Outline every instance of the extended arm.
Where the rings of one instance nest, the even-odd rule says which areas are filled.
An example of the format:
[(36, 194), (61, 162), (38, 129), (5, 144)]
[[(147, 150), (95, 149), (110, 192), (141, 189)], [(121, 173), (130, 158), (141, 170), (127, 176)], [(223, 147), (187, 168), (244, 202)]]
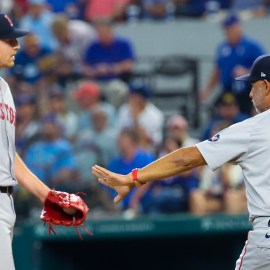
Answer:
[[(181, 148), (157, 160), (142, 168), (138, 172), (138, 179), (144, 183), (156, 180), (158, 180), (173, 176), (199, 166), (206, 165), (206, 162), (196, 146), (190, 146), (192, 147)], [(92, 173), (97, 177), (99, 182), (110, 187), (114, 189), (118, 192), (118, 196), (114, 200), (115, 204), (125, 197), (134, 186), (134, 185), (131, 173), (126, 175), (116, 174), (106, 169), (96, 165), (92, 167)]]
[(15, 175), (19, 183), (25, 188), (39, 198), (43, 204), (50, 190), (47, 186), (36, 177), (27, 167), (19, 156), (20, 155), (16, 154), (14, 169)]
[[(190, 146), (192, 147), (181, 148), (155, 161), (141, 169), (138, 173), (138, 179), (142, 182), (147, 182), (167, 178), (192, 169), (202, 165), (207, 165), (203, 157), (199, 151), (196, 146)], [(128, 181), (132, 183), (133, 181), (130, 173), (128, 176)]]

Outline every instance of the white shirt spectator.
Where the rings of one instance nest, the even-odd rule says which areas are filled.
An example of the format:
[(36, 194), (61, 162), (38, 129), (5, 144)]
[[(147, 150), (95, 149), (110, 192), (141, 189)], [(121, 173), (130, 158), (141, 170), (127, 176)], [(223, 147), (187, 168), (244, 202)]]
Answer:
[(96, 38), (96, 33), (93, 27), (89, 24), (83, 21), (77, 20), (70, 20), (67, 16), (63, 15), (57, 15), (54, 19), (52, 26), (52, 30), (57, 40), (57, 48), (59, 52), (63, 57), (65, 59), (71, 62), (75, 65), (77, 64), (81, 64), (85, 54), (87, 48), (91, 45), (92, 41)]
[[(153, 104), (149, 102), (148, 101), (144, 109), (140, 114), (137, 119), (139, 125), (145, 130), (148, 135), (153, 141), (155, 145), (158, 145), (162, 140), (163, 131), (164, 117), (163, 113)], [(118, 120), (118, 130), (120, 130), (127, 127), (133, 127), (135, 123), (134, 124), (134, 119), (132, 115), (130, 107), (128, 104), (125, 104), (120, 107), (119, 111)]]

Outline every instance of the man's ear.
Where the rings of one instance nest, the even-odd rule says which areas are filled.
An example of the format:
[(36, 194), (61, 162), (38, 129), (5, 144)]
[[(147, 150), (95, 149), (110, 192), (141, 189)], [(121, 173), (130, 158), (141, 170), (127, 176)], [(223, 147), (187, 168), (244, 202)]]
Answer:
[(270, 95), (270, 82), (266, 80), (264, 80), (266, 87), (267, 92), (265, 93), (268, 95)]

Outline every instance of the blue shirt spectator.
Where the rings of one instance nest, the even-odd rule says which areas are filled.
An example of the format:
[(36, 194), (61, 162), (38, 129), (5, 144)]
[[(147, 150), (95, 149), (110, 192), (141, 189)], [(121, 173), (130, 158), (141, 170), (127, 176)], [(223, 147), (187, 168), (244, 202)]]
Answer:
[(63, 168), (67, 168), (73, 170), (76, 168), (75, 163), (73, 156), (73, 152), (71, 144), (67, 140), (63, 139), (59, 139), (52, 142), (40, 141), (35, 143), (31, 145), (26, 153), (25, 157), (25, 161), (29, 168), (41, 179), (48, 184), (52, 178), (56, 177)]
[(219, 85), (222, 92), (232, 92), (236, 96), (241, 112), (247, 113), (251, 113), (252, 105), (249, 98), (250, 86), (243, 82), (237, 82), (233, 79), (249, 72), (253, 62), (257, 57), (265, 53), (263, 46), (257, 41), (245, 36), (243, 30), (240, 19), (236, 14), (228, 14), (222, 22), (222, 26), (224, 31), (225, 39), (217, 48), (215, 64), (213, 70), (210, 75), (205, 87), (201, 91), (200, 95), (201, 101), (206, 101), (217, 85)]
[[(86, 54), (85, 60), (88, 64), (94, 68), (103, 63), (110, 65), (116, 64), (122, 61), (129, 60), (134, 60), (134, 56), (132, 48), (130, 42), (126, 39), (118, 37), (115, 37), (112, 43), (106, 46), (102, 45), (99, 41), (94, 42), (87, 51)], [(105, 75), (97, 75), (95, 79), (102, 80), (110, 80), (119, 77), (117, 73), (112, 72)]]
[(119, 79), (126, 80), (126, 76), (131, 73), (133, 66), (135, 58), (131, 42), (127, 39), (120, 37), (114, 35), (112, 23), (110, 21), (102, 20), (94, 23), (95, 28), (98, 36), (97, 40), (92, 43), (86, 52), (85, 59), (86, 66), (85, 71), (86, 75), (90, 75), (95, 79), (102, 81), (108, 81), (114, 79)]
[(46, 2), (45, 0), (29, 0), (29, 10), (27, 14), (23, 17), (19, 23), (19, 24), (22, 29), (26, 29), (37, 36), (39, 39), (41, 46), (46, 47), (44, 48), (54, 49), (56, 46), (56, 42), (53, 34), (51, 28), (51, 24), (53, 20), (55, 14), (48, 10), (47, 10), (45, 6)]
[(220, 80), (222, 87), (223, 91), (229, 91), (234, 88), (235, 69), (240, 66), (245, 67), (243, 68), (249, 69), (256, 58), (261, 55), (265, 53), (265, 52), (261, 44), (254, 40), (250, 38), (244, 36), (237, 42), (239, 43), (231, 45), (228, 41), (224, 41), (218, 48), (217, 51), (216, 60), (216, 64), (220, 72)]
[[(179, 174), (177, 176), (171, 177), (155, 182), (148, 183), (142, 186), (134, 192), (132, 196), (130, 201), (129, 208), (135, 212), (135, 214), (170, 214), (174, 213), (185, 212), (189, 210), (189, 202), (190, 196), (194, 189), (198, 189), (199, 180), (198, 171), (194, 169), (194, 170)], [(179, 142), (177, 137), (169, 135), (168, 134), (165, 138), (161, 148), (157, 153), (157, 157), (161, 157), (176, 150), (180, 147)], [(169, 122), (175, 122), (176, 118), (171, 118)]]
[(25, 154), (25, 162), (30, 169), (34, 173), (43, 181), (47, 184), (56, 188), (60, 189), (62, 188), (72, 190), (72, 186), (74, 186), (74, 175), (76, 167), (72, 145), (66, 140), (61, 138), (60, 134), (61, 132), (61, 127), (55, 115), (47, 115), (42, 119), (42, 123), (41, 134), (42, 136), (40, 140), (32, 144), (28, 149)]
[(51, 9), (54, 13), (63, 13), (68, 12), (69, 7), (74, 7), (74, 9), (77, 2), (77, 0), (56, 0), (58, 1), (52, 0), (46, 0), (47, 4), (49, 4), (49, 5)]
[(189, 198), (192, 191), (198, 187), (199, 180), (197, 172), (194, 170), (190, 172), (173, 177), (161, 180), (160, 181), (151, 183), (149, 189), (146, 193), (141, 200), (141, 204), (143, 209), (143, 214), (169, 214), (183, 212), (187, 212), (189, 209)]
[(45, 74), (41, 68), (41, 61), (45, 61), (48, 56), (52, 54), (51, 50), (40, 46), (38, 38), (32, 34), (24, 37), (24, 48), (18, 52), (17, 56), (16, 54), (15, 64), (13, 68), (9, 70), (9, 73), (17, 79), (28, 83), (33, 84), (39, 81)]
[[(132, 169), (136, 168), (140, 168), (145, 166), (153, 161), (154, 161), (154, 156), (148, 152), (141, 150), (137, 150), (135, 155), (132, 160), (126, 160), (123, 156), (119, 156), (113, 159), (108, 166), (108, 169), (113, 171), (116, 173), (124, 174), (128, 174)], [(128, 206), (130, 198), (131, 197), (133, 192), (131, 192), (123, 201), (123, 209), (126, 209)], [(113, 194), (113, 196), (115, 195), (117, 194)]]
[[(113, 171), (116, 173), (125, 174), (130, 173), (132, 169), (144, 167), (153, 161), (155, 157), (149, 152), (142, 150), (138, 148), (138, 135), (136, 131), (132, 129), (123, 129), (118, 138), (119, 155), (114, 158), (109, 162), (108, 169)], [(123, 205), (122, 209), (127, 209), (131, 197), (133, 193), (136, 189), (129, 193), (129, 194), (123, 201)], [(113, 190), (108, 192), (112, 192), (113, 197), (116, 195)]]

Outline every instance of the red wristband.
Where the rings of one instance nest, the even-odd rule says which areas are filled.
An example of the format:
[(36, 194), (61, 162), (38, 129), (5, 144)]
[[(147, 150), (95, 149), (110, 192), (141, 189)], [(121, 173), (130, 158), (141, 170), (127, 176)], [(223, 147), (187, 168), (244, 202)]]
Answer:
[(141, 183), (143, 182), (139, 181), (138, 176), (138, 170), (140, 169), (136, 168), (132, 170), (132, 175), (133, 181), (135, 185), (135, 186), (139, 187), (145, 184), (146, 183)]

